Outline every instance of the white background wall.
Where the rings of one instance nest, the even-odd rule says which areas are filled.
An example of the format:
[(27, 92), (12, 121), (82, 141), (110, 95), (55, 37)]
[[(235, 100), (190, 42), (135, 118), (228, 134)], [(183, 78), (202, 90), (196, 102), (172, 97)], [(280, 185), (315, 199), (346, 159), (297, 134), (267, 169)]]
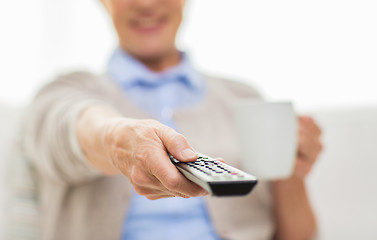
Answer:
[[(234, 78), (255, 84), (271, 100), (290, 99), (294, 101), (299, 109), (327, 106), (369, 105), (377, 103), (376, 87), (377, 83), (377, 2), (373, 0), (328, 0), (306, 1), (292, 0), (282, 1), (208, 0), (204, 1), (188, 0), (186, 17), (177, 44), (190, 53), (196, 66), (205, 72)], [(116, 43), (115, 36), (98, 0), (39, 0), (31, 1), (22, 0), (18, 1), (0, 1), (0, 100), (12, 103), (25, 103), (39, 86), (50, 77), (58, 72), (81, 68), (101, 72), (110, 53)]]

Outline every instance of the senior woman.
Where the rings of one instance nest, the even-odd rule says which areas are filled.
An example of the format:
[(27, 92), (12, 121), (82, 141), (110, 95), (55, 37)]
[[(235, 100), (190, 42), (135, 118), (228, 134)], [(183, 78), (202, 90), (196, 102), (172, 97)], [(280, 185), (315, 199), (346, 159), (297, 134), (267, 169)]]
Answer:
[(195, 161), (197, 150), (211, 156), (222, 156), (229, 165), (240, 166), (231, 113), (231, 102), (238, 99), (260, 97), (256, 90), (244, 84), (203, 75), (193, 68), (187, 55), (176, 48), (175, 41), (177, 31), (181, 23), (185, 1), (181, 0), (102, 0), (104, 5), (112, 19), (119, 39), (119, 45), (109, 61), (107, 74), (100, 76), (82, 72), (61, 76), (42, 89), (35, 98), (25, 125), (24, 149), (31, 166), (36, 169), (36, 175), (41, 232), (40, 239), (60, 239), (83, 240), (104, 239), (108, 240), (147, 239), (310, 239), (316, 231), (315, 217), (306, 193), (305, 180), (321, 149), (319, 128), (310, 117), (299, 117), (300, 129), (296, 168), (290, 178), (272, 182), (261, 182), (252, 194), (245, 197), (229, 198), (210, 198), (206, 191), (184, 177), (169, 160), (168, 152), (181, 161)]

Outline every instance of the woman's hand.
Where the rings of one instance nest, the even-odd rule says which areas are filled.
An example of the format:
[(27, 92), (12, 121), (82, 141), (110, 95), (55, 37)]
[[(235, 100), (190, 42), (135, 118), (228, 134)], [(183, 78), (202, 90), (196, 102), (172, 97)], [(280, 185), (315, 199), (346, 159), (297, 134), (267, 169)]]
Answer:
[(315, 216), (308, 197), (304, 180), (311, 170), (313, 165), (316, 161), (321, 150), (322, 146), (320, 139), (321, 133), (320, 129), (311, 117), (304, 116), (299, 116), (299, 132), (298, 151), (296, 161), (295, 168), (291, 177), (286, 179), (276, 180), (272, 182), (272, 189), (275, 206), (276, 232), (275, 237), (276, 240), (307, 239), (311, 239), (317, 230)]
[(299, 116), (299, 130), (298, 151), (295, 166), (292, 177), (304, 178), (308, 175), (316, 161), (323, 147), (320, 139), (321, 135), (321, 130), (311, 117), (305, 116)]
[(121, 173), (128, 177), (138, 194), (143, 195), (152, 200), (162, 198), (179, 196), (187, 198), (188, 197), (200, 196), (208, 194), (206, 191), (194, 183), (185, 178), (170, 161), (167, 152), (171, 153), (175, 158), (181, 161), (195, 161), (197, 156), (183, 135), (179, 134), (172, 129), (154, 120), (140, 120), (123, 118), (108, 109), (95, 106), (87, 109), (80, 118), (77, 129), (77, 133), (80, 144), (90, 162), (101, 171), (108, 174), (114, 174)]

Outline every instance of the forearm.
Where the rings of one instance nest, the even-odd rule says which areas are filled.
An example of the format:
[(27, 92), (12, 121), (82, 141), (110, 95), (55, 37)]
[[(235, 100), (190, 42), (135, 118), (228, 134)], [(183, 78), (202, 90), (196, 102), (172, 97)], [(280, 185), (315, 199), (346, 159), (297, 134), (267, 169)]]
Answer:
[(120, 174), (119, 170), (115, 168), (111, 161), (109, 159), (104, 148), (105, 144), (104, 145), (105, 138), (103, 129), (104, 127), (104, 123), (108, 120), (117, 118), (122, 116), (111, 108), (99, 105), (92, 105), (85, 109), (81, 114), (77, 122), (76, 129), (76, 133), (80, 146), (88, 160), (93, 166), (102, 172), (109, 175)]
[(272, 183), (272, 189), (275, 202), (275, 209), (277, 230), (275, 237), (276, 240), (304, 240), (312, 238), (316, 231), (316, 220), (307, 194), (304, 180), (299, 178), (292, 178), (276, 181)]

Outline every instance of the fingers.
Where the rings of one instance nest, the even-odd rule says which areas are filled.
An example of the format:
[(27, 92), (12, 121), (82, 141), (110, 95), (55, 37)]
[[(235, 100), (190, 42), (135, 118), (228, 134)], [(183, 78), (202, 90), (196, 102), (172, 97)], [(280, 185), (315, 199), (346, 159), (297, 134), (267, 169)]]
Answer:
[(127, 122), (121, 130), (115, 131), (112, 137), (111, 145), (109, 146), (111, 159), (113, 160), (114, 164), (122, 173), (128, 177), (133, 185), (135, 190), (138, 194), (143, 195), (150, 199), (156, 199), (174, 196), (177, 196), (185, 198), (197, 196), (202, 196), (208, 194), (204, 189), (189, 180), (183, 175), (179, 171), (170, 161), (167, 150), (176, 158), (181, 161), (195, 161), (198, 157), (189, 144), (185, 137), (170, 128), (165, 126), (154, 120), (135, 120)]
[(299, 124), (300, 130), (304, 131), (310, 134), (311, 135), (316, 136), (320, 136), (321, 134), (322, 133), (320, 128), (310, 116), (299, 116)]
[(153, 174), (169, 192), (174, 193), (175, 195), (179, 194), (184, 196), (188, 196), (192, 197), (197, 196), (202, 196), (207, 194), (207, 192), (199, 186), (189, 180), (181, 173), (179, 171), (170, 161), (170, 160), (165, 152), (165, 159), (161, 159), (160, 164), (159, 162), (159, 167), (154, 170)]
[(322, 144), (320, 140), (321, 132), (321, 130), (311, 117), (307, 116), (300, 116), (299, 119), (299, 131), (300, 137), (299, 135), (300, 144), (299, 148), (300, 152), (299, 152), (304, 158), (305, 159), (316, 159), (319, 153), (322, 149)]
[(134, 187), (135, 191), (139, 194), (145, 196), (150, 199), (156, 199), (171, 196), (177, 196), (185, 198), (207, 195), (207, 192), (199, 186), (184, 177), (170, 161), (166, 152), (162, 151), (158, 155), (158, 153), (153, 154), (154, 158), (149, 158), (138, 162), (145, 162), (151, 166), (147, 167), (142, 164), (136, 166), (130, 171), (129, 178)]
[(155, 191), (149, 191), (155, 189), (162, 191), (166, 195), (170, 195), (184, 197), (189, 197), (202, 196), (208, 193), (201, 188), (201, 187), (187, 179), (184, 175), (182, 175), (176, 167), (172, 164), (166, 151), (163, 147), (158, 144), (149, 147), (147, 152), (139, 155), (140, 159), (136, 159), (139, 164), (134, 164), (134, 168), (130, 174), (130, 178), (138, 193), (145, 196), (149, 196), (151, 193), (156, 195)]
[(150, 200), (155, 200), (164, 198), (177, 197), (173, 195), (155, 194), (157, 195), (151, 195), (145, 196)]
[(304, 131), (300, 131), (299, 134), (299, 139), (298, 156), (302, 157), (303, 159), (304, 160), (313, 161), (316, 159), (322, 148), (322, 145), (320, 141), (319, 137), (311, 135), (310, 133)]
[(177, 197), (177, 196), (185, 198), (189, 198), (189, 196), (186, 196), (178, 193), (174, 193), (167, 191), (160, 190), (162, 189), (160, 188), (152, 187), (150, 188), (143, 185), (132, 184), (134, 185), (135, 192), (140, 195), (144, 196), (151, 200), (156, 200), (156, 199), (172, 197)]
[(177, 160), (185, 162), (194, 161), (197, 159), (197, 154), (189, 144), (186, 138), (172, 129), (167, 127), (162, 127), (158, 133), (157, 133), (169, 153), (173, 155)]
[[(208, 194), (205, 190), (196, 184), (192, 182), (182, 175), (179, 171), (170, 161), (166, 152), (165, 153), (165, 158), (160, 163), (162, 167), (154, 174), (160, 181), (169, 191), (180, 194), (184, 196), (202, 196)], [(168, 152), (174, 156), (177, 160), (186, 162), (193, 161), (197, 160), (197, 154), (189, 144), (186, 138), (172, 129), (167, 127), (163, 127), (159, 132), (159, 135), (162, 142)]]
[(320, 138), (321, 134), (321, 130), (311, 117), (305, 116), (299, 116), (299, 132), (298, 153), (295, 168), (294, 175), (301, 177), (305, 177), (309, 173), (319, 154), (322, 149), (322, 144)]

